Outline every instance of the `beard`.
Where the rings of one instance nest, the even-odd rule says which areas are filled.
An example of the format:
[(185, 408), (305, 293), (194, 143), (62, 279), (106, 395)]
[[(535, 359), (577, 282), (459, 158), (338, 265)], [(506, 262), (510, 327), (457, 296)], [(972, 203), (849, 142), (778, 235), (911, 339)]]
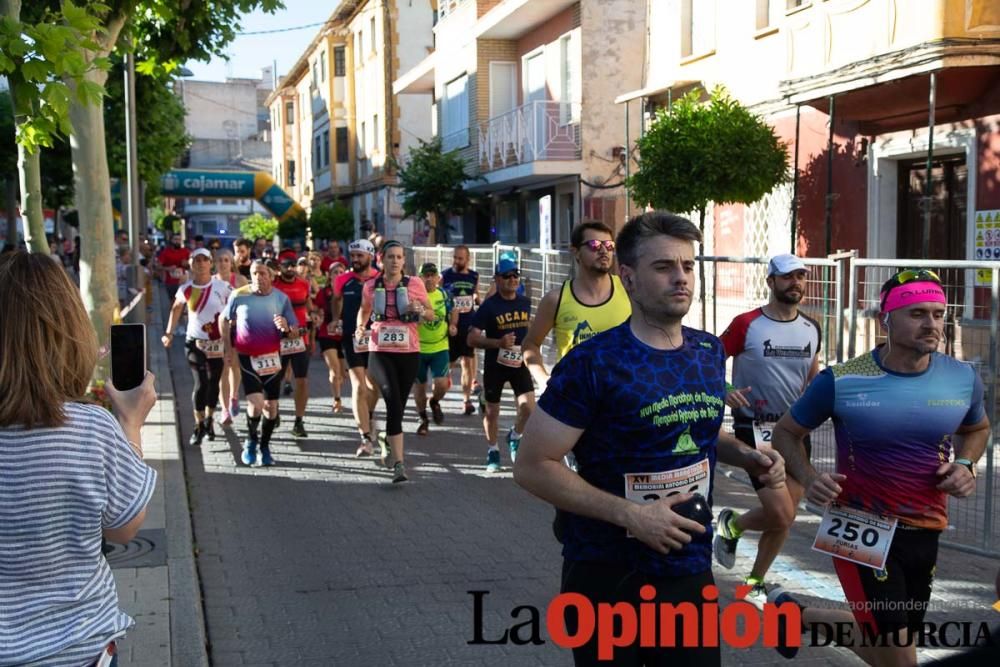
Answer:
[(351, 263), (352, 269), (355, 273), (361, 273), (367, 270), (371, 266), (371, 262), (364, 263), (356, 261)]
[(775, 290), (774, 294), (777, 301), (789, 305), (795, 305), (801, 302), (803, 295), (800, 293), (796, 293), (790, 294), (789, 291), (779, 291)]

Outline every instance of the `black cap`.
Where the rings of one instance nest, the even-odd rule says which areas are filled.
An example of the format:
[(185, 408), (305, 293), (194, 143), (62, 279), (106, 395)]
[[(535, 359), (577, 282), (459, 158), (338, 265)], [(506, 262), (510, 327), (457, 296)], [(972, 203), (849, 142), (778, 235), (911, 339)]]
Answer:
[(420, 269), (420, 275), (433, 274), (438, 274), (438, 270), (437, 265), (431, 262), (427, 262), (422, 265)]

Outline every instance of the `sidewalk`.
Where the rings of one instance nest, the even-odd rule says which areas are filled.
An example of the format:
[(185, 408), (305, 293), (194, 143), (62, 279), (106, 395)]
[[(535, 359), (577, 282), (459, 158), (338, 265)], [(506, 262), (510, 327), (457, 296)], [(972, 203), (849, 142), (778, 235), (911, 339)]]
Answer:
[[(165, 351), (159, 341), (163, 327), (159, 301), (149, 316), (147, 328), (147, 345), (150, 371), (155, 374), (158, 399), (142, 430), (144, 460), (158, 472), (157, 484), (142, 528), (128, 546), (116, 546), (108, 558), (116, 581), (121, 606), (136, 622), (135, 627), (119, 645), (119, 667), (208, 667), (200, 588), (195, 563), (186, 483), (177, 431), (178, 423), (172, 378)], [(159, 289), (157, 299), (162, 302), (165, 294)]]

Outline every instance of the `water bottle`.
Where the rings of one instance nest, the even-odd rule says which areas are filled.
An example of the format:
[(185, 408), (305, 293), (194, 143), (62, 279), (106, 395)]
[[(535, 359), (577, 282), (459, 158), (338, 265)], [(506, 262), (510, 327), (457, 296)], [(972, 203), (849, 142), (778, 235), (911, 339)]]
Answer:
[(395, 301), (398, 319), (405, 321), (409, 318), (408, 307), (408, 291), (406, 287), (402, 285), (397, 285), (395, 292)]
[(386, 292), (384, 287), (376, 287), (374, 294), (374, 307), (373, 311), (375, 316), (374, 320), (384, 320), (386, 312)]

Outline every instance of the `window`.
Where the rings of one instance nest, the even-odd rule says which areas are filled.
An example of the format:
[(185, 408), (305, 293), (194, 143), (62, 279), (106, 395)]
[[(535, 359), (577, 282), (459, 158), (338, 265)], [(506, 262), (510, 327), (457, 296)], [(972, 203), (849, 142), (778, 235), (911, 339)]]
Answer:
[(468, 75), (463, 75), (445, 85), (445, 98), (443, 102), (442, 125), (442, 146), (445, 151), (455, 150), (469, 145), (469, 131)]
[(770, 26), (770, 0), (756, 0), (756, 20), (755, 27), (757, 31), (762, 30)]
[(294, 111), (294, 102), (288, 100), (285, 105), (285, 121), (287, 125), (294, 124), (295, 120)]
[(356, 34), (356, 38), (355, 59), (357, 66), (360, 66), (363, 60), (363, 46), (364, 42), (363, 35), (363, 30), (359, 30)]
[(288, 185), (293, 187), (296, 183), (295, 161), (293, 160), (288, 160), (287, 165)]
[(811, 0), (786, 0), (786, 9), (790, 11), (803, 6), (809, 5)]
[(322, 166), (322, 151), (321, 144), (322, 138), (320, 134), (316, 134), (313, 139), (313, 146), (312, 157), (314, 168), (314, 170), (319, 170)]
[(567, 35), (560, 39), (561, 100), (560, 109), (560, 123), (564, 125), (579, 120), (579, 107), (573, 104), (575, 92), (577, 85), (577, 69), (571, 35)]
[(337, 127), (335, 131), (336, 151), (336, 159), (337, 163), (346, 163), (349, 161), (348, 140), (348, 127)]
[(711, 0), (683, 0), (681, 10), (682, 19), (681, 52), (682, 57), (702, 55), (712, 52), (715, 48), (715, 2)]
[(376, 46), (377, 41), (376, 38), (376, 20), (373, 15), (370, 20), (371, 46), (371, 53), (374, 55), (377, 49)]
[(341, 46), (334, 48), (334, 77), (341, 77), (346, 76), (345, 48)]
[(312, 67), (312, 78), (311, 82), (313, 87), (316, 87), (319, 81), (319, 66), (317, 61), (314, 61)]
[(372, 151), (374, 152), (379, 150), (379, 117), (377, 113), (373, 117), (372, 127), (373, 131), (372, 144)]
[(320, 75), (320, 82), (325, 84), (326, 78), (326, 72), (327, 68), (326, 63), (326, 56), (325, 52), (321, 52), (319, 59)]
[(330, 137), (329, 128), (323, 131), (321, 144), (322, 162), (323, 167), (329, 167), (330, 161), (329, 147)]
[(517, 106), (517, 78), (516, 63), (508, 62), (491, 62), (489, 66), (490, 84), (490, 105), (489, 110), (490, 118), (495, 118), (512, 110)]

